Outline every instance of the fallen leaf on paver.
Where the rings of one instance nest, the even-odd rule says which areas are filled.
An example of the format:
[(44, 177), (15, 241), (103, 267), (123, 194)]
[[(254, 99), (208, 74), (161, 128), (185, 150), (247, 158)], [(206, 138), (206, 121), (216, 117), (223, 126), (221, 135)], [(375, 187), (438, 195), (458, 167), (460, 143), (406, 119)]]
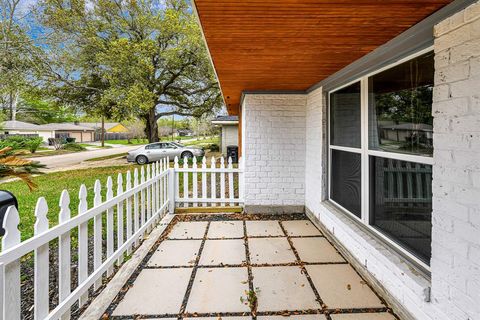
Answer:
[(241, 281), (242, 284), (247, 284), (249, 282), (247, 281)]
[(350, 290), (351, 290), (351, 285), (349, 284), (347, 284), (347, 289)]

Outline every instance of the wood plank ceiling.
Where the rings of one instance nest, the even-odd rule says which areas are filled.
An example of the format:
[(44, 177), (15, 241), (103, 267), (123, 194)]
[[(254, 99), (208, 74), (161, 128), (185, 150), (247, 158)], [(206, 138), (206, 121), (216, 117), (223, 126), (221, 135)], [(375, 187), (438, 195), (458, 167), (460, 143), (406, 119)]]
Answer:
[(289, 90), (304, 90), (339, 70), (393, 38), (452, 1), (450, 0), (195, 0), (196, 8), (220, 83), (229, 113), (237, 116), (242, 91)]

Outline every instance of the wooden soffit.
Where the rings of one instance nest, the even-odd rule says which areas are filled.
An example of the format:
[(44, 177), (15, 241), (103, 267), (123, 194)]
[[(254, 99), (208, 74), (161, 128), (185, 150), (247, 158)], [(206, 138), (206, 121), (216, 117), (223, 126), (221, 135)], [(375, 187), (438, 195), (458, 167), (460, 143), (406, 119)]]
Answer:
[(390, 40), (452, 1), (450, 0), (220, 0), (195, 0), (196, 9), (229, 113), (237, 116), (242, 91), (303, 91), (336, 72)]

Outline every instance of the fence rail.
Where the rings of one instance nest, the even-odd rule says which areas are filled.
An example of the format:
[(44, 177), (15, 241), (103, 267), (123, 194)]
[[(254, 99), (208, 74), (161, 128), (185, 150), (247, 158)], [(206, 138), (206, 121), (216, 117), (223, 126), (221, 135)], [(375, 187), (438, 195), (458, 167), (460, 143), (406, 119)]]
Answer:
[[(179, 167), (179, 159), (175, 157), (172, 169), (168, 158), (134, 170), (133, 177), (129, 170), (126, 175), (118, 174), (116, 192), (114, 192), (113, 178), (107, 177), (105, 198), (102, 198), (102, 185), (98, 179), (95, 183), (93, 193), (93, 207), (88, 208), (87, 198), (88, 194), (86, 186), (82, 185), (79, 191), (79, 202), (76, 215), (72, 216), (70, 193), (66, 190), (62, 191), (59, 201), (59, 224), (49, 228), (48, 214), (50, 210), (44, 197), (38, 199), (35, 211), (34, 237), (21, 242), (20, 215), (14, 206), (8, 208), (2, 224), (6, 234), (2, 239), (2, 251), (0, 255), (0, 319), (14, 320), (23, 318), (22, 309), (22, 284), (21, 265), (26, 257), (33, 257), (34, 274), (33, 281), (33, 311), (34, 319), (70, 319), (73, 306), (82, 307), (87, 301), (91, 290), (97, 291), (101, 288), (103, 280), (113, 275), (115, 266), (120, 266), (123, 262), (139, 245), (142, 237), (150, 232), (167, 212), (173, 213), (176, 206), (231, 206), (243, 203), (242, 194), (242, 187), (239, 182), (242, 170), (234, 167), (231, 159), (225, 164), (225, 158), (216, 159), (212, 157), (207, 167), (207, 159), (203, 158), (201, 166), (197, 166), (197, 158), (191, 159), (191, 168), (188, 159), (183, 159), (183, 166)], [(52, 306), (51, 297), (51, 278), (56, 278), (58, 284), (54, 290), (58, 295), (58, 303)], [(72, 278), (72, 268), (77, 265), (76, 278)], [(55, 252), (57, 259), (50, 259)]]

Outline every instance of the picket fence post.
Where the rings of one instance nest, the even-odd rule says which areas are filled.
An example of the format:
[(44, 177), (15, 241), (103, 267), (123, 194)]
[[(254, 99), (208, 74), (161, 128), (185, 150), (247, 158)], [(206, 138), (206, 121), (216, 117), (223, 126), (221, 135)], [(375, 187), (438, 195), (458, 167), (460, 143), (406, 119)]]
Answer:
[[(58, 253), (59, 260), (58, 264), (59, 270), (59, 303), (63, 302), (71, 294), (71, 243), (70, 230), (59, 236), (59, 255)], [(69, 220), (71, 216), (71, 212), (69, 207), (70, 203), (70, 198), (67, 190), (63, 190), (60, 199), (59, 205), (60, 209), (59, 216), (59, 222), (60, 224)], [(62, 320), (70, 319), (70, 307), (62, 316)]]
[[(4, 266), (3, 279), (4, 283), (2, 288), (3, 292), (3, 319), (16, 320), (20, 320), (21, 310), (21, 298), (20, 263), (19, 259), (12, 262)], [(5, 233), (2, 239), (2, 250), (4, 251), (13, 247), (20, 243), (21, 235), (18, 226), (20, 222), (18, 211), (14, 206), (10, 206), (7, 210), (3, 222), (3, 227)]]
[[(49, 311), (49, 244), (47, 243), (39, 247), (35, 250), (34, 267), (34, 319), (42, 319), (48, 315)], [(49, 222), (47, 217), (48, 209), (47, 203), (44, 197), (40, 197), (37, 201), (35, 212), (36, 219), (34, 227), (34, 234), (37, 235), (47, 231), (49, 227)]]
[[(88, 221), (79, 225), (78, 230), (78, 283), (81, 283), (87, 279), (88, 275)], [(87, 199), (87, 191), (86, 186), (82, 184), (79, 191), (79, 199), (78, 214), (81, 215), (86, 212), (88, 208)], [(79, 302), (80, 306), (84, 305), (88, 299), (88, 291), (80, 297)]]

